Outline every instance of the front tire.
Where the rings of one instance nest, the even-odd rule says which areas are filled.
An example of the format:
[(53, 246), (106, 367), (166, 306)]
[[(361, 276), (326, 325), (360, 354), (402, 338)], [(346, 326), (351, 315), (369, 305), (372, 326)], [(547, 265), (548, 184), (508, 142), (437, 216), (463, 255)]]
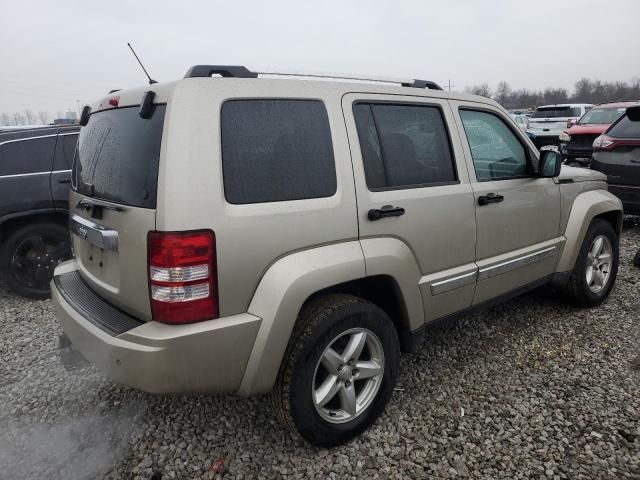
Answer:
[(302, 310), (271, 396), (274, 409), (284, 427), (291, 431), (296, 431), (311, 444), (326, 447), (339, 445), (362, 433), (377, 419), (390, 399), (398, 376), (400, 348), (396, 330), (386, 313), (376, 306), (359, 298), (341, 294), (332, 294), (312, 300)]
[(614, 285), (617, 276), (619, 257), (619, 243), (617, 234), (609, 222), (601, 219), (595, 219), (591, 224), (586, 234), (568, 284), (567, 289), (571, 299), (577, 306), (588, 307), (597, 306), (607, 299)]
[(0, 250), (0, 272), (8, 287), (13, 291), (23, 296), (34, 299), (46, 299), (50, 294), (49, 284), (56, 266), (62, 261), (70, 258), (70, 236), (67, 229), (57, 223), (44, 223), (40, 222), (22, 226), (10, 234), (6, 239)]

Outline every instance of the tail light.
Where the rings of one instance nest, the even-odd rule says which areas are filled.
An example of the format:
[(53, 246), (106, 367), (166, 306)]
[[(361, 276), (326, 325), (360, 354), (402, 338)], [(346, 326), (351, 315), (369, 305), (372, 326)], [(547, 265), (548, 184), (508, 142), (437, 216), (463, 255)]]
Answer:
[(606, 150), (610, 151), (622, 146), (640, 146), (640, 139), (616, 138), (603, 134), (596, 138), (593, 143), (593, 150)]
[(179, 324), (191, 323), (218, 317), (217, 267), (216, 262), (215, 235), (210, 229), (199, 231), (171, 232), (150, 232), (148, 238), (149, 286), (153, 319), (164, 323)]

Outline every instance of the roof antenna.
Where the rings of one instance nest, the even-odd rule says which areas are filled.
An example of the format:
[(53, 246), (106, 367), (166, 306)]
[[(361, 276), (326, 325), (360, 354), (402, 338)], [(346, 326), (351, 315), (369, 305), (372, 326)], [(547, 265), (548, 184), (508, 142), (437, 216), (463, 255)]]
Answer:
[(153, 80), (150, 76), (142, 63), (134, 50), (129, 42), (127, 42), (128, 47), (129, 47), (142, 69), (149, 80), (150, 85), (158, 83), (157, 81)]

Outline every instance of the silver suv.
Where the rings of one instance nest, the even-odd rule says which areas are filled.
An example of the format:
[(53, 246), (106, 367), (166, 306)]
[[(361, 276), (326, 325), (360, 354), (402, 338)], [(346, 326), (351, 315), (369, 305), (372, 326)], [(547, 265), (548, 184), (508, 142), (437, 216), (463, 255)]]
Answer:
[(426, 324), (457, 317), (544, 284), (566, 289), (568, 299), (582, 306), (596, 306), (606, 299), (616, 279), (622, 210), (620, 201), (608, 192), (604, 174), (563, 166), (557, 151), (539, 153), (502, 107), (487, 98), (447, 93), (428, 80), (399, 82), (262, 76), (243, 67), (195, 66), (179, 81), (114, 92), (85, 110), (72, 174), (71, 227), (75, 259), (58, 266), (51, 287), (59, 321), (74, 346), (113, 380), (149, 392), (233, 392), (245, 396), (269, 393), (282, 424), (316, 445), (332, 446), (346, 441), (369, 427), (390, 400), (399, 371), (399, 354), (419, 346)]

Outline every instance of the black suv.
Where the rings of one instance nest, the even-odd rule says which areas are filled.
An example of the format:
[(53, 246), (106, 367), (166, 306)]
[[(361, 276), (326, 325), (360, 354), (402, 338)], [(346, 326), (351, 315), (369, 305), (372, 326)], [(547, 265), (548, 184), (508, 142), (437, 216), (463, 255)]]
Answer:
[(53, 126), (0, 131), (0, 275), (9, 288), (22, 295), (37, 299), (46, 298), (49, 294), (49, 282), (56, 264), (70, 256), (68, 225), (68, 204), (71, 167), (79, 133), (79, 126)]

